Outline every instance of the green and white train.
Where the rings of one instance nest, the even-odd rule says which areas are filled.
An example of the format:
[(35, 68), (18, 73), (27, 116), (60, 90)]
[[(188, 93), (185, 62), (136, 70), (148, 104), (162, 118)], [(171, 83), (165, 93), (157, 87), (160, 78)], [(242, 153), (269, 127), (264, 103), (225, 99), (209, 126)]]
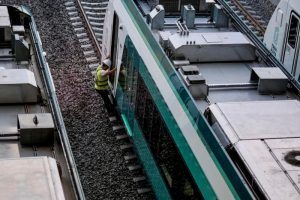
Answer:
[[(171, 4), (157, 5), (154, 1), (111, 0), (108, 5), (104, 27), (102, 49), (104, 56), (109, 56), (117, 70), (114, 76), (110, 79), (113, 93), (120, 114), (145, 170), (157, 199), (300, 199), (299, 175), (300, 171), (300, 109), (298, 85), (293, 81), (293, 77), (299, 78), (299, 69), (297, 62), (299, 55), (299, 30), (298, 15), (299, 7), (296, 0), (283, 0), (278, 6), (267, 29), (264, 48), (269, 48), (284, 65), (276, 66), (264, 60), (260, 46), (250, 39), (247, 32), (240, 32), (238, 24), (217, 1), (171, 1), (179, 7), (175, 13)], [(198, 2), (196, 7), (188, 3)]]

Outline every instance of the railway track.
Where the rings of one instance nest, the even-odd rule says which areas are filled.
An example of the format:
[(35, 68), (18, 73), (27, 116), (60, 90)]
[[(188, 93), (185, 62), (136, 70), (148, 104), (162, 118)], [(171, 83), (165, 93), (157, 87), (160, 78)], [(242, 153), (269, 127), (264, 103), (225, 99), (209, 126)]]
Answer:
[(263, 37), (266, 29), (267, 23), (267, 22), (263, 20), (263, 17), (254, 10), (252, 6), (245, 1), (243, 0), (242, 1), (238, 0), (226, 0), (225, 2), (229, 5), (231, 9), (243, 22), (243, 23), (247, 25), (249, 29), (250, 30), (261, 40), (263, 40)]
[(103, 24), (107, 2), (108, 1), (104, 1), (99, 3), (81, 2), (80, 0), (67, 0), (65, 4), (67, 10), (74, 29), (74, 31), (80, 43), (85, 57), (90, 69), (92, 73), (95, 73), (96, 68), (100, 64), (102, 52), (101, 53), (101, 48), (103, 28)]
[[(104, 19), (108, 0), (104, 0), (101, 2), (91, 2), (76, 0), (66, 0), (65, 5), (76, 35), (79, 41), (89, 69), (93, 76), (97, 67), (101, 62), (102, 53), (101, 49)], [(121, 120), (117, 116), (109, 117), (116, 142), (123, 153), (123, 158), (128, 170), (132, 175), (132, 181), (136, 188), (137, 193), (144, 199), (154, 199), (151, 187), (148, 183), (147, 179), (144, 173), (138, 157), (135, 152), (134, 147), (127, 133)]]

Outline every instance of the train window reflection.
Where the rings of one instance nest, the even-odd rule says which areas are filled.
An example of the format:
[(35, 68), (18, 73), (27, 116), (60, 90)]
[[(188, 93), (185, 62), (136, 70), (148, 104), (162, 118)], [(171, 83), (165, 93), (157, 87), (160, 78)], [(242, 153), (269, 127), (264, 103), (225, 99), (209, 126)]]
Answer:
[[(118, 84), (123, 91), (122, 113), (125, 114), (129, 122), (134, 118), (142, 132), (143, 138), (153, 157), (158, 168), (159, 172), (163, 179), (165, 184), (169, 190), (171, 195), (175, 199), (182, 200), (187, 199), (191, 200), (202, 199), (202, 197), (174, 141), (156, 104), (157, 100), (163, 101), (163, 98), (160, 93), (151, 94), (151, 89), (157, 86), (151, 85), (151, 75), (147, 70), (146, 65), (129, 38), (127, 38), (126, 44), (124, 47), (119, 75)], [(141, 146), (146, 145), (140, 143)]]
[(294, 16), (293, 15), (290, 23), (289, 33), (288, 40), (288, 44), (294, 49), (296, 45), (296, 41), (298, 33), (298, 23), (299, 23), (298, 19)]
[(125, 47), (123, 51), (122, 59), (120, 67), (119, 77), (118, 79), (118, 83), (122, 90), (125, 91), (126, 87), (127, 88), (126, 84), (127, 78), (127, 72), (128, 62), (129, 64), (128, 60), (127, 51), (127, 47)]

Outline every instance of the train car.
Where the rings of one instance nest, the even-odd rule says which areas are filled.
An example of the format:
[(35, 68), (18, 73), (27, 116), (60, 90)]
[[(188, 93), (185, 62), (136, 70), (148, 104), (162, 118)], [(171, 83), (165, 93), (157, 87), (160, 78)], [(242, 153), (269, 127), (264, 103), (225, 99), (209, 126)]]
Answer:
[(38, 31), (34, 20), (28, 8), (23, 6), (18, 6), (0, 5), (0, 199), (10, 200), (21, 199), (47, 199), (51, 200), (78, 199), (84, 199), (84, 196), (64, 125), (55, 92), (49, 67), (46, 61)]
[[(221, 5), (214, 1), (205, 1), (208, 15), (197, 11), (191, 2), (186, 1), (186, 5), (182, 5), (180, 13), (170, 15), (165, 11), (170, 9), (167, 4), (157, 4), (153, 1), (132, 0), (112, 0), (108, 5), (104, 27), (102, 50), (104, 56), (109, 56), (117, 70), (111, 81), (112, 89), (119, 112), (137, 152), (157, 199), (300, 199), (299, 177), (300, 133), (300, 114), (299, 91), (294, 87), (290, 87), (291, 80), (279, 67), (269, 65), (258, 53), (261, 48), (248, 38), (249, 31), (244, 33), (238, 31), (238, 24), (226, 13)], [(296, 1), (284, 1), (280, 4), (289, 3), (296, 8)], [(292, 20), (297, 18), (296, 12), (292, 12)], [(283, 12), (283, 17), (290, 17), (290, 13)], [(278, 46), (278, 53), (282, 47)], [(276, 27), (268, 27), (269, 30)]]
[(282, 0), (278, 5), (270, 21), (265, 34), (264, 41), (267, 47), (276, 57), (280, 62), (282, 62), (286, 70), (300, 83), (300, 71), (299, 39), (300, 35), (299, 34), (300, 6), (298, 1), (294, 0)]

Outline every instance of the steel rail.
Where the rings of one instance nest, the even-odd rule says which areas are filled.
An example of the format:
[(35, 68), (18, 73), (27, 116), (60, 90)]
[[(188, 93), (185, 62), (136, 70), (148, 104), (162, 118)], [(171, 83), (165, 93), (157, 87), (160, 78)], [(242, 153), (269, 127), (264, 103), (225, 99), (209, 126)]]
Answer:
[(85, 12), (80, 0), (75, 0), (80, 11), (80, 14), (84, 20), (87, 28), (87, 30), (90, 35), (92, 39), (92, 42), (94, 46), (95, 47), (98, 54), (97, 55), (100, 60), (101, 60), (103, 54), (102, 53), (101, 47), (100, 46), (98, 42), (95, 34), (93, 30), (91, 25), (90, 24), (89, 20)]
[(251, 15), (239, 1), (240, 0), (231, 0), (231, 1), (239, 10), (244, 15), (256, 29), (258, 31), (259, 31), (263, 36), (266, 30), (265, 27), (264, 27)]

